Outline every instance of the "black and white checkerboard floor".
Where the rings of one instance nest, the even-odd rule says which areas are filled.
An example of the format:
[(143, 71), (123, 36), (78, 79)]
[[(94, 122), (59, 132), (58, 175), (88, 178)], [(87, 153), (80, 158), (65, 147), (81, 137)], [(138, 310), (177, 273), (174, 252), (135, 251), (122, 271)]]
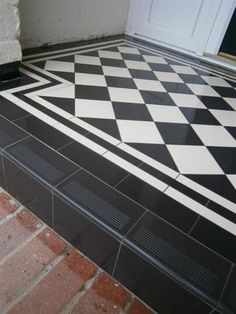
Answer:
[[(16, 124), (113, 188), (156, 215), (228, 259), (235, 262), (236, 258), (232, 245), (235, 244), (236, 226), (236, 161), (236, 82), (233, 76), (223, 73), (218, 69), (210, 70), (187, 59), (182, 60), (180, 56), (163, 53), (146, 45), (125, 40), (114, 40), (96, 44), (38, 54), (26, 57), (22, 67), (22, 73), (32, 81), (2, 89), (0, 101), (0, 113)], [(9, 110), (15, 105), (12, 115)], [(4, 105), (4, 101), (8, 103), (8, 108)], [(224, 244), (218, 239), (224, 239)]]

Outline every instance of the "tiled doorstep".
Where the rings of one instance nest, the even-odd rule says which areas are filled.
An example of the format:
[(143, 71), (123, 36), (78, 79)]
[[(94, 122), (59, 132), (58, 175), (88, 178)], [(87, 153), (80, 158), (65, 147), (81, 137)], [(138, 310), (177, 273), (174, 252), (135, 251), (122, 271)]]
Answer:
[[(8, 191), (44, 221), (54, 228), (57, 232), (106, 271), (113, 274), (121, 282), (158, 311), (172, 312), (174, 307), (177, 312), (186, 313), (199, 313), (199, 308), (202, 313), (207, 313), (220, 302), (222, 294), (232, 266), (230, 262), (216, 254), (187, 235), (173, 227), (144, 208), (77, 166), (31, 136), (26, 137), (26, 133), (1, 117), (0, 121), (11, 138), (1, 137), (2, 157), (4, 168), (0, 176)], [(235, 303), (228, 301), (220, 305), (228, 307), (227, 311), (234, 309)], [(170, 297), (170, 289), (172, 295), (178, 295), (178, 298)], [(157, 301), (156, 291), (160, 291)]]
[(0, 188), (0, 277), (1, 281), (0, 298), (0, 309), (1, 313), (82, 313), (95, 313), (99, 312), (118, 313), (136, 313), (151, 314), (152, 310), (142, 303), (131, 293), (125, 289), (114, 280), (61, 238), (45, 224), (34, 216), (26, 209)]

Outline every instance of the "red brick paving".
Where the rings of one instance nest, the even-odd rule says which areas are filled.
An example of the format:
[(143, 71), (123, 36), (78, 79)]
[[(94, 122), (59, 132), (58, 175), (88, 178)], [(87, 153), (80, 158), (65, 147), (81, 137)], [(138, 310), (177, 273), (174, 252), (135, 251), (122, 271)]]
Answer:
[(76, 250), (26, 209), (20, 209), (20, 205), (6, 193), (0, 189), (0, 312), (30, 314), (39, 313), (44, 314), (63, 313), (65, 308), (68, 313), (95, 314), (106, 313), (113, 314), (117, 313), (138, 314), (149, 314), (154, 313), (113, 279)]

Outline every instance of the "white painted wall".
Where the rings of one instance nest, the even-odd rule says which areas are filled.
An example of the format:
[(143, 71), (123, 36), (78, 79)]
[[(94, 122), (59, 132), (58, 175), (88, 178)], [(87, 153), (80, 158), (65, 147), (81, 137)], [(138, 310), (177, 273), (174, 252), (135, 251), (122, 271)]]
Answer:
[(18, 0), (0, 0), (0, 64), (11, 63), (9, 62), (19, 61), (21, 58), (21, 48), (18, 40), (19, 32), (19, 20), (17, 4), (18, 6)]
[(117, 34), (122, 34), (125, 30), (130, 0), (20, 0), (19, 9), (20, 7), (21, 31), (21, 43), (23, 48), (36, 47), (40, 46), (46, 43), (51, 44), (89, 39)]

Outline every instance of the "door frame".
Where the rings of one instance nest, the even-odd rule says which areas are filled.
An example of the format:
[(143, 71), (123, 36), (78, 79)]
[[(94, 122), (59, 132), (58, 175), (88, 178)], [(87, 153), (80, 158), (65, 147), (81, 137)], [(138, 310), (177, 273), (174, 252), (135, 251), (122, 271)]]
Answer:
[[(220, 47), (234, 11), (236, 7), (236, 0), (223, 0), (219, 8), (215, 19), (209, 32), (204, 33), (199, 41), (198, 46), (196, 52), (192, 52), (188, 50), (180, 48), (179, 47), (170, 45), (136, 33), (135, 27), (138, 22), (137, 17), (141, 15), (138, 14), (138, 2), (146, 0), (131, 0), (126, 29), (126, 34), (157, 44), (157, 45), (176, 50), (183, 53), (198, 57), (204, 60), (204, 52), (208, 55), (207, 59), (209, 59), (209, 53), (214, 55), (218, 53)], [(226, 64), (226, 67), (232, 69), (232, 66)], [(217, 63), (217, 60), (213, 60), (212, 59), (213, 63)], [(211, 0), (209, 1), (215, 1)]]

